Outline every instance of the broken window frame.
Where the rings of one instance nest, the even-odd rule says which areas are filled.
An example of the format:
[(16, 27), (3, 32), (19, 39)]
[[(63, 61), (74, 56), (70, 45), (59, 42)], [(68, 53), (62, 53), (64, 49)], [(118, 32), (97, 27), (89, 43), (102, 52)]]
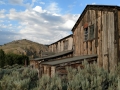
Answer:
[(85, 28), (84, 29), (84, 41), (93, 40), (95, 37), (95, 31), (94, 26), (95, 28), (94, 24), (93, 24)]
[(88, 33), (89, 35), (88, 31), (88, 27), (87, 27), (85, 28), (84, 29), (84, 41), (87, 41), (88, 39)]
[(64, 41), (64, 51), (67, 50), (68, 50), (68, 40), (64, 40), (63, 43)]
[(89, 26), (89, 40), (91, 40), (95, 38), (95, 35), (94, 24), (93, 24)]

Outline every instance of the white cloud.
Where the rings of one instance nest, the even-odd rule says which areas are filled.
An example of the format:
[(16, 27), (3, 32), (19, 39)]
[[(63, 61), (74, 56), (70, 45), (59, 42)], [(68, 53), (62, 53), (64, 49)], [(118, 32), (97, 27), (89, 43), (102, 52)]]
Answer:
[(4, 12), (5, 14), (6, 10), (5, 9), (1, 9), (3, 10), (0, 10), (0, 18), (5, 18)]
[(35, 2), (36, 2), (36, 0), (32, 0), (31, 7), (33, 7)]
[(73, 20), (69, 20), (65, 22), (64, 27), (70, 29), (72, 28), (75, 22)]
[(29, 10), (33, 9), (35, 2), (39, 3), (36, 1), (38, 0), (31, 0), (31, 3), (29, 2), (21, 4)]
[(49, 12), (54, 13), (60, 13), (61, 10), (62, 9), (58, 7), (58, 3), (54, 2), (52, 2), (52, 4), (51, 2), (47, 8), (46, 8)]
[(45, 10), (43, 10), (42, 7), (38, 6), (37, 6), (32, 9), (40, 13), (43, 13), (47, 11)]
[(13, 24), (9, 24), (10, 28), (12, 25)]
[(44, 5), (46, 3), (44, 2), (40, 2), (40, 4)]
[(97, 4), (95, 3), (95, 2), (91, 4), (93, 5)]
[[(17, 29), (17, 35), (13, 34), (13, 38), (9, 38), (9, 40), (12, 39), (16, 40), (19, 39), (26, 39), (41, 43), (45, 44), (49, 44), (62, 38), (70, 34), (70, 31), (78, 18), (79, 15), (75, 15), (69, 14), (63, 15), (59, 14), (60, 10), (60, 9), (56, 3), (51, 3), (49, 7), (49, 9), (44, 9), (40, 6), (35, 6), (34, 8), (30, 9), (26, 9), (25, 11), (21, 11), (19, 12), (14, 9), (10, 9), (9, 13), (7, 14), (6, 15), (8, 19), (12, 22), (12, 20), (18, 21), (20, 25), (15, 27), (12, 23), (7, 26), (6, 27), (7, 30), (14, 31), (14, 33)], [(8, 37), (11, 37), (11, 35), (8, 35)], [(4, 28), (0, 29), (1, 30)]]
[(12, 4), (22, 4), (23, 2), (23, 0), (10, 0), (8, 1)]

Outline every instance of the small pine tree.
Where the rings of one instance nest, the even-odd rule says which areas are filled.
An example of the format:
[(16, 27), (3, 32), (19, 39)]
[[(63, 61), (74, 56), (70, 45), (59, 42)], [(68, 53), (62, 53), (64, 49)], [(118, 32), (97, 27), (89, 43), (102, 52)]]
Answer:
[(0, 66), (1, 68), (4, 67), (5, 61), (5, 54), (3, 50), (1, 48), (0, 50)]

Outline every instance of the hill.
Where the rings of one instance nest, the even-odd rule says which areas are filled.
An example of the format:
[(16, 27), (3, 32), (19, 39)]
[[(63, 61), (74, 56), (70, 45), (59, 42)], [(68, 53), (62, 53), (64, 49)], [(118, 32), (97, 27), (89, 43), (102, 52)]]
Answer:
[(0, 45), (0, 49), (3, 49), (5, 53), (13, 53), (17, 54), (26, 55), (30, 57), (28, 58), (39, 57), (40, 57), (40, 53), (41, 51), (45, 52), (48, 51), (48, 47), (45, 45), (34, 42), (29, 40), (23, 39), (21, 40), (19, 40), (13, 41), (9, 43), (5, 44), (1, 46)]

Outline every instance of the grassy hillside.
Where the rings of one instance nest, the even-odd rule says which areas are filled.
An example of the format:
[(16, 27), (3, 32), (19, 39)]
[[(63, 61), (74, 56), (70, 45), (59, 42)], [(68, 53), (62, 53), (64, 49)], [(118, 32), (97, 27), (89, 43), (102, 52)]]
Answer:
[(35, 57), (40, 57), (40, 51), (42, 50), (44, 52), (48, 50), (48, 47), (44, 45), (34, 42), (30, 41), (31, 40), (21, 39), (23, 40), (19, 40), (13, 41), (9, 43), (5, 44), (1, 46), (0, 45), (0, 49), (3, 49), (5, 53), (13, 53), (17, 54), (26, 55), (30, 57), (30, 58)]

